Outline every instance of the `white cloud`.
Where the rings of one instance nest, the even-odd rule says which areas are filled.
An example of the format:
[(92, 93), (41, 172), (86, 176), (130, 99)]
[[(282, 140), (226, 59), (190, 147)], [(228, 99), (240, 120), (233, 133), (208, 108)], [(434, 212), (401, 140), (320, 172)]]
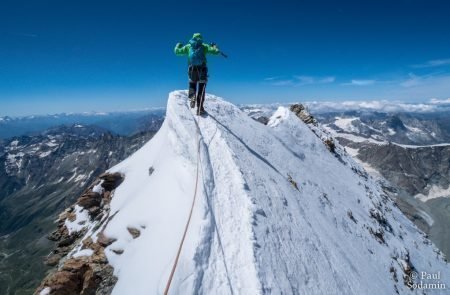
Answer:
[(273, 85), (278, 86), (300, 86), (318, 84), (326, 84), (335, 82), (336, 78), (332, 76), (321, 77), (317, 77), (301, 75), (297, 75), (289, 79), (279, 79), (279, 77), (270, 77), (263, 80), (268, 81)]
[(412, 65), (413, 68), (426, 68), (443, 66), (450, 65), (450, 59), (437, 59), (435, 60), (431, 60), (421, 64)]
[[(352, 79), (344, 83), (337, 84), (338, 79), (333, 76), (325, 76), (319, 77), (303, 75), (288, 77), (283, 77), (266, 80), (266, 84), (284, 87), (287, 92), (289, 86), (293, 88), (297, 87), (302, 88), (302, 95), (314, 98), (335, 99), (381, 99), (405, 101), (427, 101), (433, 97), (441, 99), (450, 97), (450, 73), (443, 71), (434, 71), (427, 74), (417, 74), (412, 72), (407, 75), (400, 76), (388, 77), (390, 79)], [(332, 87), (337, 85), (345, 85), (341, 87)], [(326, 86), (330, 85), (330, 87), (320, 87), (320, 85)], [(292, 95), (292, 93), (287, 93), (287, 95)]]
[(430, 99), (430, 103), (433, 104), (450, 104), (450, 98), (445, 99), (441, 99), (434, 98)]
[(271, 85), (278, 86), (290, 86), (294, 85), (294, 81), (291, 79), (287, 79), (289, 80), (273, 80), (271, 81)]
[(300, 85), (304, 85), (313, 84), (315, 83), (315, 78), (314, 78), (310, 76), (295, 76), (294, 78), (297, 80)]
[(419, 76), (412, 73), (410, 73), (409, 78), (399, 83), (407, 93), (418, 95), (422, 95), (422, 97), (434, 97), (432, 96), (447, 97), (450, 93), (450, 75), (446, 74), (431, 74)]
[(341, 84), (343, 85), (348, 86), (367, 86), (375, 84), (378, 81), (374, 80), (351, 80), (351, 82), (345, 83)]
[(430, 103), (407, 103), (398, 101), (378, 100), (373, 100), (369, 101), (333, 101), (317, 102), (319, 101), (307, 102), (305, 103), (312, 112), (319, 113), (333, 112), (352, 111), (376, 111), (389, 113), (394, 112), (432, 112), (441, 109), (440, 106)]
[(268, 77), (263, 80), (265, 81), (273, 81), (279, 78), (278, 76), (274, 76), (272, 77)]
[(410, 87), (412, 87), (420, 85), (423, 81), (423, 80), (427, 78), (428, 77), (423, 77), (417, 76), (412, 73), (410, 73), (409, 76), (409, 78), (400, 83), (401, 86), (409, 88)]
[(319, 80), (319, 83), (323, 84), (324, 83), (331, 83), (335, 82), (336, 78), (335, 80), (335, 77), (333, 77), (329, 76), (331, 77), (326, 77)]
[(335, 81), (335, 77), (331, 76), (323, 77), (317, 78), (319, 77), (305, 76), (301, 76), (294, 76), (295, 79), (298, 80), (298, 85), (320, 84), (323, 84), (332, 83)]

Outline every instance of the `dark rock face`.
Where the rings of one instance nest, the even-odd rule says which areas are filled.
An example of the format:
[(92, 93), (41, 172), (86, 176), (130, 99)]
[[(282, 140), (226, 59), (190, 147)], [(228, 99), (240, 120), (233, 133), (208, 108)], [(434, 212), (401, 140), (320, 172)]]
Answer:
[[(32, 136), (24, 136), (2, 141), (0, 148), (0, 252), (6, 254), (0, 258), (0, 289), (9, 288), (11, 294), (18, 292), (32, 293), (49, 268), (42, 265), (42, 257), (46, 256), (51, 249), (54, 241), (63, 247), (73, 242), (70, 238), (62, 239), (60, 232), (53, 232), (50, 236), (50, 240), (45, 239), (48, 233), (54, 231), (55, 225), (54, 221), (60, 212), (71, 205), (101, 173), (132, 154), (153, 136), (154, 132), (140, 133), (130, 137), (117, 136), (100, 128), (87, 126), (63, 126)], [(101, 217), (101, 200), (95, 192), (79, 201), (94, 216)], [(120, 182), (114, 175), (104, 181), (108, 189), (117, 186)], [(68, 219), (73, 218), (73, 212), (66, 212)], [(55, 259), (48, 261), (49, 266), (55, 264)], [(62, 247), (58, 253), (65, 255)]]
[(432, 185), (438, 185), (439, 187), (446, 188), (450, 185), (450, 146), (441, 146), (418, 148), (406, 148), (396, 145), (368, 145), (360, 146), (359, 151), (358, 158), (364, 162), (368, 163), (379, 171), (383, 176), (394, 184), (405, 189), (410, 195), (424, 194), (428, 194), (429, 190)]

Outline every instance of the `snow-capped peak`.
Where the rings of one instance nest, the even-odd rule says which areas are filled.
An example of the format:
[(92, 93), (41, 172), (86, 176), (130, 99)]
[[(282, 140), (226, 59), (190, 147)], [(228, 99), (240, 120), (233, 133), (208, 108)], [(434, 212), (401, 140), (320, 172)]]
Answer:
[[(186, 224), (195, 190), (197, 170), (199, 183), (194, 211), (169, 294), (382, 294), (405, 293), (410, 292), (411, 274), (415, 272), (441, 273), (440, 282), (450, 286), (450, 272), (448, 266), (438, 251), (400, 211), (375, 182), (339, 147), (332, 153), (324, 143), (324, 131), (315, 126), (309, 127), (286, 108), (280, 107), (270, 120), (268, 126), (256, 122), (235, 106), (213, 95), (207, 95), (205, 105), (208, 115), (198, 118), (188, 106), (187, 92), (178, 90), (169, 95), (165, 122), (154, 138), (132, 156), (111, 169), (110, 173), (118, 172), (125, 176), (123, 183), (116, 189), (110, 205), (111, 218), (106, 226), (86, 234), (95, 237), (104, 228), (103, 234), (114, 240), (104, 251), (118, 278), (112, 294), (163, 294)], [(139, 235), (133, 235), (129, 228), (137, 229)]]

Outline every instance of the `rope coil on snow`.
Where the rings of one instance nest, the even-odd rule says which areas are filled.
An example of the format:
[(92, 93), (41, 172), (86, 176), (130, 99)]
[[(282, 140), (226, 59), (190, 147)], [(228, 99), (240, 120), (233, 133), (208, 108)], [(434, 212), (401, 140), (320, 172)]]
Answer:
[[(199, 176), (200, 154), (200, 130), (198, 124), (194, 118), (194, 121), (196, 126), (197, 144), (197, 149), (196, 172), (196, 177), (194, 193), (189, 215), (179, 247), (177, 253), (170, 275), (165, 288), (164, 295), (168, 295), (169, 291), (177, 266), (182, 249), (187, 233), (190, 223), (195, 203), (197, 197), (198, 185)], [(206, 86), (205, 84), (201, 98), (202, 102)]]

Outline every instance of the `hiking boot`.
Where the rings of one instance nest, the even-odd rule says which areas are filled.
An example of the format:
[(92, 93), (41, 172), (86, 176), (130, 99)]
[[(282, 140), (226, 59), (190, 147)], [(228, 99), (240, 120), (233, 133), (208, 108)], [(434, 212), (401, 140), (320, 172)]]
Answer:
[(198, 108), (197, 111), (197, 115), (203, 116), (202, 115), (206, 114), (206, 110), (203, 108)]
[(190, 107), (193, 108), (195, 107), (195, 99), (190, 99)]

